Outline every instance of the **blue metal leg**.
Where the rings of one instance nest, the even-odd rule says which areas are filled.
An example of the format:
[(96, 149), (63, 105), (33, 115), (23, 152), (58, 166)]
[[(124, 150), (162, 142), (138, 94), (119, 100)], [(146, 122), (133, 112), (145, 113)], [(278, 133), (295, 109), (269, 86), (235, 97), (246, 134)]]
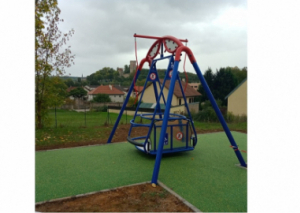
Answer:
[(107, 143), (111, 143), (111, 141), (114, 135), (115, 131), (116, 130), (120, 120), (128, 102), (131, 92), (132, 93), (134, 85), (134, 81), (136, 81), (137, 78), (138, 80), (139, 73), (140, 75), (140, 70), (138, 70), (136, 76), (136, 79), (132, 79), (134, 80), (133, 81), (129, 89), (128, 93), (121, 109), (118, 116), (113, 128), (109, 137)]
[(202, 74), (196, 62), (195, 63), (194, 61), (193, 66), (197, 74), (206, 93), (217, 115), (230, 142), (241, 165), (241, 166), (246, 167), (247, 167), (246, 163), (245, 162), (231, 133), (227, 125), (223, 116), (220, 111), (219, 107), (218, 107), (216, 102), (207, 84), (205, 79)]
[(170, 111), (172, 99), (173, 94), (178, 70), (179, 61), (175, 61), (171, 79), (169, 90), (168, 94), (167, 101), (165, 109), (163, 121), (161, 129), (160, 137), (157, 151), (155, 164), (153, 172), (152, 181), (150, 182), (157, 184), (157, 182), (160, 166), (162, 155), (163, 148), (164, 144), (164, 139), (167, 128)]

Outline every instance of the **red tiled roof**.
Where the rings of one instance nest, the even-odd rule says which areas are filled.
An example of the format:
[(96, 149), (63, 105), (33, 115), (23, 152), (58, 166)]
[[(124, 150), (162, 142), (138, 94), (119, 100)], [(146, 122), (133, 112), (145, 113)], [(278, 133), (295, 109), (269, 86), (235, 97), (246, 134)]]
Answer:
[[(185, 95), (186, 97), (190, 97), (201, 96), (201, 94), (197, 91), (192, 88), (192, 87), (187, 84), (186, 90), (185, 91)], [(177, 97), (183, 97), (178, 81), (176, 81), (174, 89), (174, 95)], [(165, 86), (168, 90), (170, 86), (170, 80), (166, 80)], [(186, 82), (181, 81), (181, 82), (183, 89), (184, 90), (186, 83)], [(163, 80), (161, 79), (160, 81), (162, 85), (163, 81)]]
[(70, 86), (71, 87), (67, 88), (67, 92), (71, 92), (69, 91), (76, 89), (78, 87), (74, 87)]
[(102, 86), (99, 86), (93, 90), (87, 93), (90, 95), (100, 94), (117, 95), (123, 95), (125, 94), (121, 91), (117, 89), (113, 86), (111, 86), (111, 89), (109, 85), (104, 85), (106, 86), (100, 85)]

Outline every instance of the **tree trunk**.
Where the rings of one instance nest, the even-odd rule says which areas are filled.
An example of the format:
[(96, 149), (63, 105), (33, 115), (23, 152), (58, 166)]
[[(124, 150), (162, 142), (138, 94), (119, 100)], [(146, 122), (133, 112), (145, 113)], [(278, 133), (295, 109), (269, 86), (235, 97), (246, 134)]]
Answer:
[(42, 110), (41, 107), (41, 103), (39, 100), (37, 103), (37, 107), (36, 111), (37, 115), (37, 128), (39, 129), (43, 128), (42, 122), (42, 118), (41, 111)]

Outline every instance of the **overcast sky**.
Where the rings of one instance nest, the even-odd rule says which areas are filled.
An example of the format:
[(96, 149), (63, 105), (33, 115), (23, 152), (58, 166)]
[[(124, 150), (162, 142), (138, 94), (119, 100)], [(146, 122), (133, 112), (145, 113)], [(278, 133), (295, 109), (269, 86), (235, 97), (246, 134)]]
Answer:
[[(123, 1), (119, 0), (74, 0), (70, 1), (58, 0), (61, 11), (60, 17), (65, 20), (59, 26), (63, 34), (72, 28), (76, 31), (68, 43), (71, 47), (72, 53), (76, 55), (74, 65), (66, 69), (66, 74), (73, 76), (87, 76), (104, 67), (111, 67), (115, 69), (129, 63), (130, 60), (135, 60), (134, 41), (134, 33), (145, 35), (159, 36), (170, 35), (182, 39), (188, 39), (188, 46), (193, 52), (202, 73), (209, 67), (214, 71), (220, 67), (233, 66), (237, 66), (240, 68), (247, 66), (247, 1), (241, 0), (216, 0), (212, 1), (198, 0), (190, 0), (182, 1), (178, 0), (152, 1), (130, 0)], [(155, 40), (137, 38), (137, 50), (138, 61), (144, 58), (149, 48)], [(186, 71), (195, 73), (188, 59), (186, 65)], [(166, 68), (166, 63), (158, 63), (157, 68)], [(183, 71), (183, 59), (179, 66), (179, 70)], [(148, 64), (144, 64), (144, 68), (148, 68)]]

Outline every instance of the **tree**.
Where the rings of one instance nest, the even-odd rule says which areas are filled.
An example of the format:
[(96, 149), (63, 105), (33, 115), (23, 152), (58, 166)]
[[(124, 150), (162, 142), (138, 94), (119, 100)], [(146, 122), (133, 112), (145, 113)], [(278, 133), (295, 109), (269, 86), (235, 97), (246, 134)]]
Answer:
[[(237, 81), (236, 77), (232, 74), (231, 70), (228, 66), (227, 68), (220, 68), (215, 74), (213, 73), (212, 72), (210, 68), (204, 72), (204, 77), (213, 95), (216, 100), (218, 99), (222, 101), (222, 105), (225, 106), (227, 105), (227, 101), (224, 99), (237, 85)], [(200, 99), (201, 103), (207, 100), (208, 100), (208, 96), (204, 90), (203, 85), (200, 85), (198, 90), (202, 95)], [(202, 106), (200, 103), (200, 108), (201, 110)]]
[(74, 81), (71, 79), (67, 79), (66, 81), (65, 79), (65, 84), (69, 87), (74, 86)]
[(111, 100), (109, 96), (110, 95), (104, 94), (96, 94), (93, 98), (93, 100), (94, 102), (103, 103), (111, 102)]
[(236, 77), (237, 81), (238, 84), (242, 82), (247, 76), (247, 67), (242, 68), (241, 70), (237, 67), (227, 67), (226, 70), (230, 70), (235, 77)]
[(124, 68), (124, 72), (122, 73), (125, 73), (123, 74), (130, 73), (130, 69), (128, 65), (125, 65)]
[(74, 89), (69, 92), (69, 96), (71, 96), (75, 98), (81, 98), (87, 95), (87, 91), (82, 88), (83, 87), (79, 87), (75, 89)]
[(225, 100), (225, 98), (237, 85), (237, 80), (235, 76), (233, 75), (231, 71), (225, 68), (220, 68), (220, 69), (216, 74), (213, 83), (214, 95), (215, 99), (219, 99), (222, 101), (222, 105), (227, 105), (227, 100)]
[(70, 47), (67, 47), (64, 51), (60, 51), (63, 45), (65, 45), (67, 40), (74, 34), (74, 30), (70, 30), (68, 33), (62, 34), (57, 25), (64, 20), (59, 18), (60, 10), (58, 6), (57, 0), (36, 0), (35, 3), (35, 115), (37, 128), (43, 128), (43, 121), (46, 122), (48, 110), (51, 104), (51, 100), (56, 95), (60, 95), (53, 90), (54, 80), (51, 80), (51, 74), (54, 72), (56, 76), (65, 74), (64, 67), (68, 67), (74, 64), (75, 55), (71, 55)]
[[(213, 85), (214, 77), (215, 77), (213, 73), (212, 72), (211, 68), (209, 68), (205, 71), (204, 75), (203, 75), (209, 87), (213, 94)], [(204, 102), (204, 101), (208, 100), (208, 97), (204, 89), (202, 84), (201, 83), (198, 89), (198, 92), (201, 93), (202, 96), (200, 96), (200, 103)], [(201, 104), (199, 105), (200, 107), (201, 109)]]

